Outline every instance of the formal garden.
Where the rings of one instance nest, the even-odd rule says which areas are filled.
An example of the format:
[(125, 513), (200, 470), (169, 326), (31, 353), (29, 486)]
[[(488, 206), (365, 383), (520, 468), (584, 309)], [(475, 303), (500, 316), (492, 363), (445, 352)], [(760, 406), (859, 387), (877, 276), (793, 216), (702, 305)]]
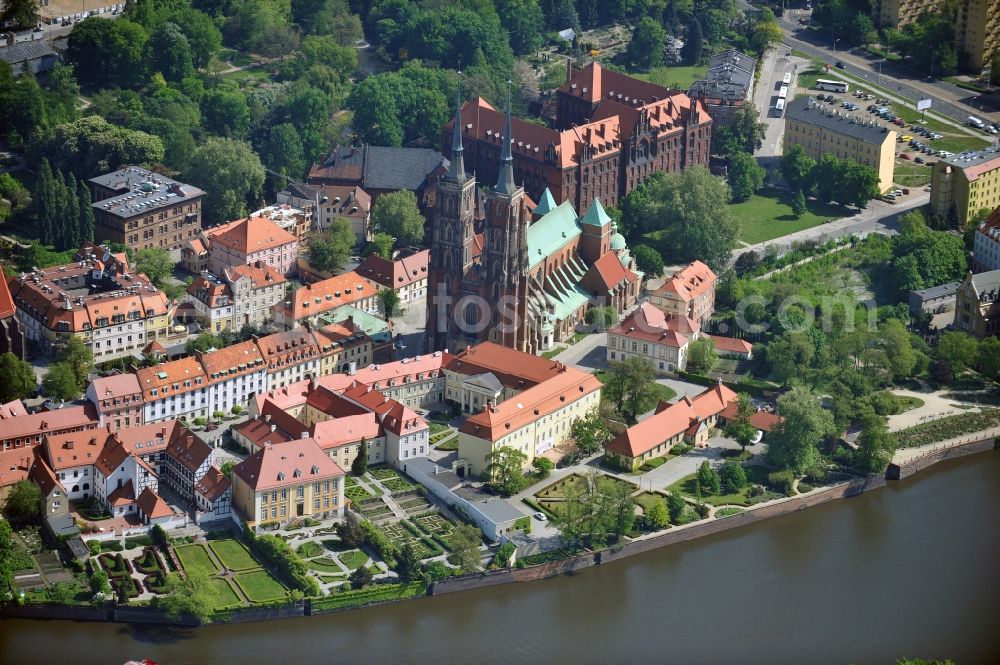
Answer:
[(246, 604), (272, 603), (289, 597), (289, 588), (252, 555), (244, 544), (234, 538), (210, 538), (207, 542), (179, 544), (173, 548), (187, 578), (194, 581), (204, 592), (214, 612)]

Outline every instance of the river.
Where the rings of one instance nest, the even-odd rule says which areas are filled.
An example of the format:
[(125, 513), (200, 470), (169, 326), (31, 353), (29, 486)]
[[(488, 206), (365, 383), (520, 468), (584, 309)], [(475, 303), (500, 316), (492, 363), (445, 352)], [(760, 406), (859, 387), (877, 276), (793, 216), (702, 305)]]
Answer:
[(1000, 662), (1000, 587), (996, 559), (1000, 544), (996, 507), (1000, 502), (1000, 451), (946, 463), (880, 490), (555, 579), (504, 586), (331, 615), (263, 623), (213, 626), (195, 630), (57, 621), (4, 620), (0, 625), (0, 663), (59, 663), (117, 665), (130, 658), (150, 657), (162, 665), (350, 662), (359, 663), (498, 663), (726, 663), (891, 664), (900, 656), (951, 658), (959, 665)]

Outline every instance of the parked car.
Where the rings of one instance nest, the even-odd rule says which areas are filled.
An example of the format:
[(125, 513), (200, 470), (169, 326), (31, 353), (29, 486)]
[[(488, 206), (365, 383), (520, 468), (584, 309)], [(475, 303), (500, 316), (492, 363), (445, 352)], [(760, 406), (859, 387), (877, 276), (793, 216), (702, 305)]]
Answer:
[(899, 156), (900, 159), (905, 160), (911, 160), (912, 158), (910, 154), (906, 153), (901, 153)]
[(925, 161), (922, 157), (918, 156), (913, 160), (916, 164), (923, 164), (926, 162)]
[(911, 135), (902, 135), (899, 139), (900, 141), (907, 142), (908, 142), (914, 139)]
[(901, 190), (904, 196), (905, 195), (909, 195), (910, 193), (910, 192), (909, 188), (905, 188), (905, 187)]
[(896, 198), (894, 197), (889, 196), (885, 196), (881, 199), (884, 201), (891, 204), (895, 204), (896, 202)]
[(828, 94), (825, 99), (827, 103), (834, 103), (835, 99), (833, 96)]
[(534, 518), (540, 521), (547, 521), (547, 517), (544, 513), (540, 512), (535, 512), (533, 515)]
[(896, 189), (892, 190), (891, 194), (895, 196), (899, 196), (903, 195), (903, 190), (901, 189)]
[(842, 69), (846, 68), (844, 63), (843, 62), (839, 60), (835, 62), (835, 67)]

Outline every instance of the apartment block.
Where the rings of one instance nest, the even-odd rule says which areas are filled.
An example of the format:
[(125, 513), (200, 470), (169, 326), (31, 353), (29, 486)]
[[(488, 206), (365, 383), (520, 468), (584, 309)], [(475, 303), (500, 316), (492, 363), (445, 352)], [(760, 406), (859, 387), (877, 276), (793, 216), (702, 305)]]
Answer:
[(1000, 147), (994, 146), (977, 152), (967, 152), (939, 160), (932, 169), (930, 203), (931, 212), (949, 221), (952, 225), (962, 227), (966, 225), (971, 217), (983, 209), (993, 210), (1000, 205)]
[(975, 273), (1000, 270), (1000, 206), (998, 206), (988, 218), (980, 225), (975, 234), (972, 262), (972, 269)]

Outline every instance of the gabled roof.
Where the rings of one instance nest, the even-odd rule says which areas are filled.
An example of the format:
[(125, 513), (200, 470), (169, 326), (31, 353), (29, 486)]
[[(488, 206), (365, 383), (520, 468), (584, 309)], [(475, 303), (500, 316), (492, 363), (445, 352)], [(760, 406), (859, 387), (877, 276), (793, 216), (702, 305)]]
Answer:
[[(144, 401), (155, 401), (164, 397), (202, 388), (207, 385), (208, 379), (205, 371), (199, 359), (192, 357), (188, 357), (145, 368), (135, 371), (143, 394)], [(184, 381), (191, 381), (191, 386), (185, 386)], [(152, 389), (158, 390), (156, 396), (151, 393)], [(173, 388), (174, 383), (179, 384), (175, 392)]]
[(316, 315), (374, 296), (376, 290), (367, 284), (363, 277), (355, 271), (352, 271), (299, 288), (292, 293), (289, 316), (296, 320)]
[(265, 361), (257, 344), (252, 340), (243, 342), (201, 355), (201, 363), (210, 383), (214, 383), (233, 379), (239, 376), (264, 371)]
[(105, 428), (100, 430), (79, 431), (67, 434), (46, 436), (43, 442), (44, 449), (49, 465), (55, 470), (60, 471), (64, 469), (94, 464), (104, 447), (109, 433)]
[(6, 279), (0, 278), (0, 318), (8, 318), (14, 315), (16, 310)]
[(601, 389), (601, 382), (593, 375), (564, 365), (559, 373), (537, 385), (529, 388), (491, 408), (487, 406), (484, 410), (468, 418), (459, 431), (481, 439), (494, 442), (592, 393)]
[(233, 474), (255, 491), (259, 491), (344, 476), (344, 471), (327, 456), (314, 439), (305, 438), (274, 445), (267, 445), (233, 468)]
[(655, 296), (665, 297), (682, 300), (686, 302), (694, 299), (714, 287), (718, 278), (706, 264), (696, 260), (670, 276), (654, 293)]
[(602, 255), (590, 268), (591, 273), (598, 278), (605, 292), (610, 292), (623, 283), (631, 283), (638, 280), (639, 276), (624, 266), (617, 255), (611, 251)]
[(167, 453), (178, 461), (191, 472), (197, 471), (206, 460), (211, 460), (212, 454), (212, 448), (195, 434), (188, 432), (171, 440), (167, 447)]
[(0, 451), (0, 487), (5, 487), (26, 479), (34, 461), (36, 447), (13, 448)]
[(527, 240), (529, 269), (537, 265), (562, 247), (571, 242), (581, 234), (581, 230), (577, 222), (577, 215), (570, 201), (567, 200), (529, 226)]
[(58, 489), (64, 493), (65, 491), (53, 472), (48, 466), (42, 458), (36, 458), (29, 473), (29, 477), (40, 489), (43, 497), (48, 497), (54, 489)]
[(26, 413), (22, 404), (15, 405), (10, 409), (0, 412), (0, 439), (11, 439), (27, 437), (33, 437), (50, 433), (76, 429), (93, 429), (97, 424), (94, 405), (88, 402), (84, 405), (74, 405), (48, 411), (42, 411), (31, 414)]
[(720, 383), (693, 398), (684, 397), (672, 404), (661, 403), (653, 415), (631, 427), (611, 441), (607, 447), (609, 451), (627, 457), (638, 457), (668, 440), (691, 429), (695, 432), (702, 422), (721, 413), (729, 403), (737, 399), (737, 394)]
[(135, 503), (136, 499), (133, 483), (130, 478), (123, 485), (118, 488), (107, 497), (108, 503), (114, 507), (129, 505)]
[(565, 366), (556, 361), (526, 353), (491, 342), (484, 342), (465, 349), (457, 355), (449, 356), (444, 366), (445, 370), (468, 375), (477, 375), (491, 371), (507, 387), (520, 390), (542, 382), (559, 374)]
[(269, 219), (261, 217), (251, 217), (226, 224), (218, 229), (209, 229), (205, 234), (208, 238), (213, 249), (217, 246), (223, 246), (243, 254), (252, 254), (296, 242), (296, 238)]
[(136, 375), (130, 372), (121, 374), (95, 378), (91, 383), (92, 392), (88, 391), (100, 402), (141, 394), (141, 389)]
[(749, 354), (752, 350), (753, 345), (745, 340), (736, 338), (708, 335), (715, 348), (720, 351), (745, 354)]
[[(130, 450), (125, 447), (119, 438), (115, 435), (111, 435), (106, 441), (94, 464), (95, 468), (105, 477), (111, 476), (131, 455)], [(133, 493), (131, 498), (135, 498)]]
[(384, 287), (397, 290), (427, 277), (430, 251), (425, 249), (393, 260), (388, 260), (374, 253), (368, 256), (355, 270), (360, 275)]
[(150, 487), (146, 487), (139, 495), (135, 502), (139, 510), (150, 519), (154, 519), (172, 516), (173, 512), (167, 503), (153, 491)]
[(687, 317), (667, 316), (664, 312), (647, 302), (643, 302), (619, 324), (609, 330), (609, 334), (620, 335), (633, 339), (656, 343), (679, 348), (687, 344), (691, 336), (700, 330), (700, 324)]
[(209, 501), (212, 502), (221, 497), (231, 486), (230, 480), (215, 466), (211, 466), (206, 473), (195, 485), (195, 490)]
[(368, 190), (405, 190), (415, 191), (421, 188), (428, 177), (436, 172), (441, 174), (446, 173), (449, 161), (437, 151), (424, 148), (390, 147), (366, 145), (362, 147), (338, 147), (331, 151), (321, 164), (312, 166), (309, 173), (309, 181), (315, 185), (327, 182), (351, 183), (358, 184)]

